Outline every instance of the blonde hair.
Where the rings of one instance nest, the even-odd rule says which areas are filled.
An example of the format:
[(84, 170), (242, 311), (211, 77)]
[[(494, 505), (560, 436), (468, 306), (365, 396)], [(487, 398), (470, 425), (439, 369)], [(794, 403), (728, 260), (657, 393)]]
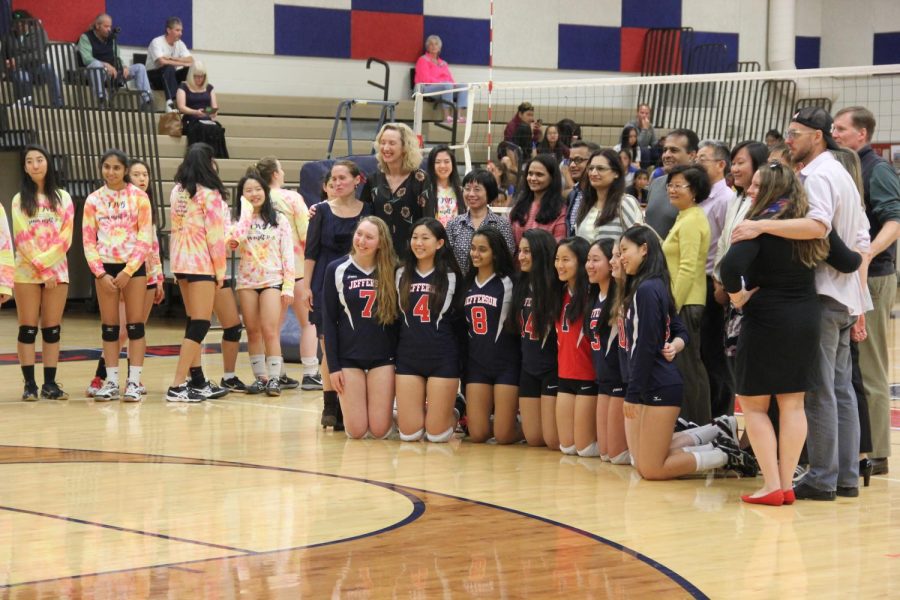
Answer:
[(248, 166), (246, 174), (253, 172), (262, 177), (270, 186), (278, 170), (279, 164), (277, 157), (273, 156), (265, 156)]
[[(394, 274), (397, 263), (397, 257), (393, 247), (390, 231), (384, 220), (374, 216), (367, 216), (359, 220), (357, 230), (362, 223), (372, 223), (377, 229), (379, 239), (375, 257), (376, 296), (378, 304), (376, 311), (376, 319), (383, 326), (390, 326), (399, 317), (397, 290), (394, 283)], [(355, 247), (351, 246), (350, 257), (357, 253)]]
[(196, 59), (189, 68), (185, 81), (187, 85), (192, 91), (196, 89), (194, 79), (194, 75), (204, 75), (204, 88), (200, 89), (200, 91), (205, 91), (205, 86), (209, 86), (208, 75), (204, 63)]
[(854, 182), (859, 192), (860, 198), (864, 205), (864, 188), (861, 164), (858, 154), (854, 151), (847, 148), (843, 147), (830, 151), (836, 160), (847, 170)]
[(380, 148), (380, 143), (383, 136), (386, 131), (395, 131), (399, 133), (401, 139), (402, 153), (402, 170), (407, 173), (412, 172), (418, 169), (422, 161), (422, 154), (419, 148), (415, 134), (410, 127), (402, 123), (398, 123), (394, 122), (383, 125), (374, 142), (374, 147), (379, 168), (382, 172), (387, 173), (387, 167), (381, 155)]

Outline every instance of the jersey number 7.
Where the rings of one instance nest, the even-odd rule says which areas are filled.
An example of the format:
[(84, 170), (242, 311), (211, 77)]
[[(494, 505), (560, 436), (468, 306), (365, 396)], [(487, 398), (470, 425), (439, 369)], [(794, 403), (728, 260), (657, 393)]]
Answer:
[(377, 291), (370, 289), (363, 289), (359, 291), (360, 298), (365, 299), (366, 303), (362, 311), (361, 316), (364, 318), (372, 318), (372, 310), (376, 299)]

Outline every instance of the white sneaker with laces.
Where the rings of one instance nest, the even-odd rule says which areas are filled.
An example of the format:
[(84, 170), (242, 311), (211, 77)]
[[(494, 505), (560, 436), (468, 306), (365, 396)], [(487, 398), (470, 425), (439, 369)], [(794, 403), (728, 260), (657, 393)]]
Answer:
[(125, 393), (122, 401), (129, 402), (137, 402), (141, 401), (142, 397), (140, 388), (139, 384), (129, 381), (127, 384)]
[(118, 384), (112, 381), (106, 380), (100, 389), (95, 392), (94, 397), (94, 401), (110, 401), (119, 399), (120, 395)]

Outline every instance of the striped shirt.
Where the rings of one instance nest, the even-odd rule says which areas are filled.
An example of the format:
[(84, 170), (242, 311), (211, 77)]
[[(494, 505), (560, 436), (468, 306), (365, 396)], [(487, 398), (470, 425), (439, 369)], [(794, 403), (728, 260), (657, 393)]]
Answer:
[(590, 209), (583, 220), (576, 227), (576, 235), (592, 243), (597, 240), (604, 239), (619, 239), (625, 231), (634, 224), (643, 222), (643, 216), (637, 199), (630, 195), (626, 194), (622, 196), (618, 213), (619, 214), (606, 223), (599, 226), (594, 225), (602, 208), (595, 205)]

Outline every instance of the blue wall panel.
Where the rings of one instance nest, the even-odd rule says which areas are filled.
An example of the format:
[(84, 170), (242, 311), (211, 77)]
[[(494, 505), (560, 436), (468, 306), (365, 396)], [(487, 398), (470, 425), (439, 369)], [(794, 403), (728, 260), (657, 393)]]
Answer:
[(279, 55), (306, 56), (333, 58), (349, 58), (351, 53), (351, 11), (279, 5), (275, 4), (275, 53)]

